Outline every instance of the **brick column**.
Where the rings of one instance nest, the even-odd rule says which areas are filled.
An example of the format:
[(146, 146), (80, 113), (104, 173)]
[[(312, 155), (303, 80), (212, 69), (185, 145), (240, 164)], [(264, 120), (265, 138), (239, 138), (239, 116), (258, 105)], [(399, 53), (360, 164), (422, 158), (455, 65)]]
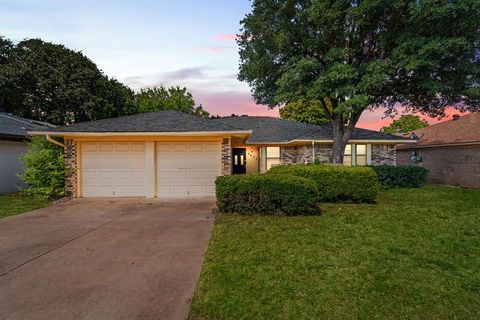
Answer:
[(74, 141), (70, 139), (66, 139), (64, 142), (64, 152), (65, 174), (65, 188), (66, 196), (77, 197), (76, 189), (77, 185), (77, 164), (76, 149), (76, 145)]
[(232, 174), (232, 154), (231, 139), (229, 138), (225, 138), (222, 140), (221, 147), (221, 162), (222, 160), (221, 171), (222, 175), (227, 176)]

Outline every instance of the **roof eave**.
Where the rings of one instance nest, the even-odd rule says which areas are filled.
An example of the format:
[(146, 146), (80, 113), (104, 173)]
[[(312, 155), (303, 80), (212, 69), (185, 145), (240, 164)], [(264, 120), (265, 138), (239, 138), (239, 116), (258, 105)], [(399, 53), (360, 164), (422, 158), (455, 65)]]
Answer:
[(74, 137), (97, 136), (207, 136), (230, 135), (248, 135), (252, 133), (252, 130), (241, 130), (239, 131), (198, 131), (176, 132), (66, 132), (44, 131), (28, 131), (28, 134), (34, 136), (43, 136), (45, 135), (61, 137), (65, 136)]
[[(295, 139), (287, 141), (276, 141), (278, 142), (270, 141), (266, 142), (250, 141), (247, 140), (246, 143), (250, 145), (290, 145), (304, 143), (333, 143), (333, 140), (329, 139)], [(373, 143), (396, 144), (414, 144), (418, 141), (414, 140), (400, 140), (378, 139), (350, 139), (349, 142), (354, 143)]]
[(468, 142), (462, 142), (442, 143), (422, 144), (417, 144), (413, 146), (401, 144), (402, 145), (397, 146), (397, 149), (402, 149), (421, 148), (425, 148), (444, 147), (463, 146), (476, 145), (480, 145), (480, 141), (472, 141)]

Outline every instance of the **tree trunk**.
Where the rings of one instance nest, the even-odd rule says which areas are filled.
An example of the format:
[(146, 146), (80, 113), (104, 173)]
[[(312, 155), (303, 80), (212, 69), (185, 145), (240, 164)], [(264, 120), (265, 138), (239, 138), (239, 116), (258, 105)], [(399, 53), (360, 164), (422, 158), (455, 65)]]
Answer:
[(356, 124), (358, 121), (362, 112), (360, 111), (349, 115), (348, 124), (346, 125), (342, 114), (335, 113), (332, 120), (333, 124), (333, 134), (332, 157), (332, 163), (337, 164), (343, 164), (344, 152), (346, 146), (352, 134)]
[(333, 134), (332, 157), (332, 163), (337, 164), (341, 164), (343, 163), (345, 144), (343, 143), (345, 130), (343, 119), (342, 115), (337, 113), (333, 115), (332, 124), (333, 122)]

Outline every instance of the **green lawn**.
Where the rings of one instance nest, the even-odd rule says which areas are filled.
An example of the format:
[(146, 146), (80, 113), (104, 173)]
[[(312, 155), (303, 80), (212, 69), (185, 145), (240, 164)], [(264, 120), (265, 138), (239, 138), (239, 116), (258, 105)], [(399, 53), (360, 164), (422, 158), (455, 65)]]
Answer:
[(323, 215), (315, 217), (283, 217), (218, 215), (198, 286), (193, 301), (190, 314), (190, 319), (480, 319), (480, 191), (446, 187), (428, 186), (421, 189), (399, 189), (381, 193), (377, 205), (322, 204)]
[(26, 196), (16, 193), (17, 194), (0, 195), (0, 218), (13, 215), (24, 212), (47, 206), (50, 202), (48, 200), (38, 197)]

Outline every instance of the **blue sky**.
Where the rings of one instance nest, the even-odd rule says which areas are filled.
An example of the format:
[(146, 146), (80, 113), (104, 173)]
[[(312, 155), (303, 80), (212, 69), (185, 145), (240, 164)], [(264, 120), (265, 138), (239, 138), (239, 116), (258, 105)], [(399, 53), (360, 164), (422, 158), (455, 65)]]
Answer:
[[(114, 0), (75, 0), (0, 0), (0, 34), (12, 40), (17, 41), (27, 38), (40, 38), (46, 41), (63, 44), (69, 48), (81, 51), (92, 60), (109, 76), (115, 78), (136, 90), (162, 84), (167, 86), (174, 85), (186, 86), (193, 95), (195, 100), (213, 114), (228, 115), (233, 114), (265, 115), (278, 116), (278, 110), (270, 110), (264, 106), (256, 105), (252, 99), (248, 85), (237, 80), (238, 64), (238, 49), (234, 39), (240, 28), (240, 20), (250, 11), (251, 3), (247, 0), (194, 0), (152, 1), (142, 0), (136, 1)], [(391, 121), (382, 118), (381, 112), (365, 112), (358, 126), (377, 129)]]
[(80, 50), (97, 64), (106, 74), (119, 80), (135, 89), (162, 84), (186, 86), (194, 95), (196, 101), (203, 104), (211, 112), (217, 114), (262, 114), (277, 115), (277, 111), (270, 111), (265, 107), (256, 105), (251, 99), (248, 85), (235, 79), (238, 71), (238, 49), (234, 40), (234, 35), (239, 32), (240, 21), (250, 9), (250, 2), (245, 0), (209, 1), (192, 0), (188, 1), (89, 1), (52, 0), (34, 1), (20, 1), (0, 0), (0, 34), (15, 41), (27, 38), (40, 38), (46, 41), (63, 44), (72, 49)]

